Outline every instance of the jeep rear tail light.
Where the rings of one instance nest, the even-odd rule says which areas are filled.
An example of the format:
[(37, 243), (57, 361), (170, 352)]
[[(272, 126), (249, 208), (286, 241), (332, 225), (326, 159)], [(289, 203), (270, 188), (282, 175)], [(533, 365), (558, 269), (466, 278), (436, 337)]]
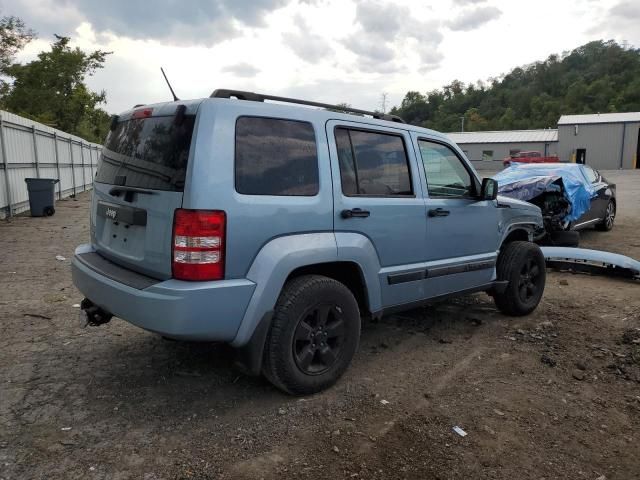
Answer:
[(224, 211), (176, 209), (174, 219), (172, 254), (172, 273), (174, 278), (181, 280), (200, 281), (224, 279), (224, 266), (226, 215)]

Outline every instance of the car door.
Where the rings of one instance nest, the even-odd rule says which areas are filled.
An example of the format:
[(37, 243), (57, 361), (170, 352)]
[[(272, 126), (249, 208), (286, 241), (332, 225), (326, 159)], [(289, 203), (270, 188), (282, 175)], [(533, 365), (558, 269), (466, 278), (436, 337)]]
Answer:
[(475, 288), (488, 284), (495, 279), (495, 269), (500, 234), (499, 213), (496, 200), (478, 200), (480, 183), (473, 170), (456, 149), (441, 140), (414, 135), (414, 145), (419, 155), (425, 182), (425, 201), (427, 278), (426, 287), (428, 295), (432, 297)]
[(426, 237), (426, 221), (423, 196), (416, 160), (409, 133), (405, 130), (346, 121), (329, 121), (326, 128), (332, 163), (332, 172), (334, 188), (334, 227), (340, 256), (355, 242), (360, 253), (372, 244), (373, 248), (368, 255), (378, 257), (378, 271), (383, 307), (408, 303), (425, 298), (424, 281), (424, 269)]
[(580, 167), (581, 172), (587, 182), (596, 194), (591, 198), (590, 207), (578, 220), (573, 223), (573, 228), (583, 228), (594, 224), (601, 220), (604, 216), (609, 197), (607, 191), (608, 186), (606, 182), (602, 181), (601, 175), (590, 166), (585, 165)]

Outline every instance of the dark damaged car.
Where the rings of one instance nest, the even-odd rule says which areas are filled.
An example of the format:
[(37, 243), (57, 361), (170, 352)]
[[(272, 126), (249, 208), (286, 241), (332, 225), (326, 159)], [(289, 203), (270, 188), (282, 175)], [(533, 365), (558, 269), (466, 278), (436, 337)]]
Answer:
[(537, 164), (533, 165), (515, 164), (493, 176), (498, 182), (500, 195), (530, 202), (540, 207), (542, 211), (547, 239), (561, 243), (577, 243), (577, 234), (565, 233), (591, 227), (607, 232), (613, 228), (616, 214), (616, 194), (615, 185), (607, 181), (598, 171), (587, 165), (564, 163), (562, 164)]

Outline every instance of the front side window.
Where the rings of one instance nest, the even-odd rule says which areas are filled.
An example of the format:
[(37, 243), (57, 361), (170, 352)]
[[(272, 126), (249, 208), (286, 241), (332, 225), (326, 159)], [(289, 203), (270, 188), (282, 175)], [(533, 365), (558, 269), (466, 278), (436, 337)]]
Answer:
[(447, 146), (437, 143), (424, 140), (420, 140), (419, 145), (426, 177), (427, 181), (428, 192), (430, 197), (472, 197), (474, 190), (473, 183), (471, 175), (465, 167), (459, 157)]
[(371, 196), (409, 196), (413, 195), (407, 155), (403, 138), (399, 135), (343, 128), (336, 128), (335, 135), (341, 175), (342, 189), (343, 193), (348, 196), (356, 195)]
[(319, 190), (319, 178), (316, 139), (313, 126), (307, 122), (259, 117), (240, 117), (236, 123), (235, 158), (235, 185), (237, 193), (258, 195), (299, 196), (315, 196)]

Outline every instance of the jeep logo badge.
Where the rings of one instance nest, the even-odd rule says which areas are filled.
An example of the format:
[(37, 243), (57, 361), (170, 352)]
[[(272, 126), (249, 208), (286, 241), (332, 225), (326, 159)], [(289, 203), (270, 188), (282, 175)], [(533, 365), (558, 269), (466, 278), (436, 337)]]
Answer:
[(105, 213), (106, 216), (112, 218), (114, 221), (117, 215), (117, 211), (113, 209), (109, 208), (108, 207)]

